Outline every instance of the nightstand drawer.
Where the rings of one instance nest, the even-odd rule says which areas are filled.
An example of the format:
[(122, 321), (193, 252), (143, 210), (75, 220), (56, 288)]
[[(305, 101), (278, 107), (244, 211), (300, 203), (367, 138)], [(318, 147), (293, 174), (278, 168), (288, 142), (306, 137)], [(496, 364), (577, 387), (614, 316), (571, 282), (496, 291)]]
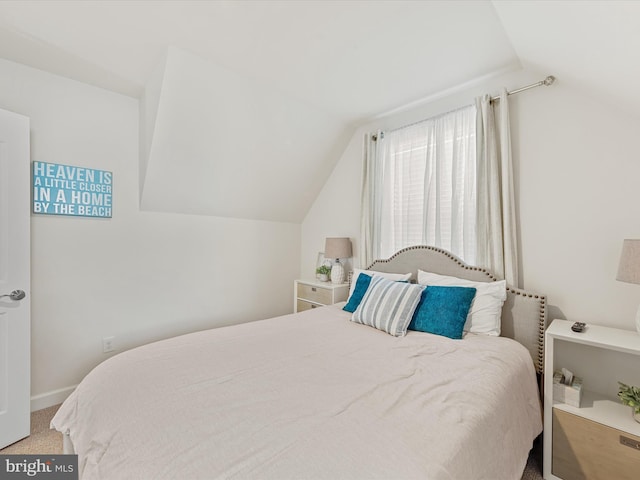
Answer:
[(320, 305), (303, 300), (299, 299), (297, 299), (297, 307), (296, 311), (298, 312), (302, 312), (303, 311), (321, 307), (324, 305)]
[(635, 436), (576, 415), (557, 409), (553, 407), (552, 474), (564, 480), (588, 479), (593, 480), (630, 480), (637, 479), (640, 468), (640, 450), (635, 447), (640, 444), (640, 437)]
[(298, 286), (298, 298), (325, 305), (332, 304), (332, 291), (329, 289), (316, 286), (299, 283)]
[(349, 289), (349, 284), (336, 284), (314, 280), (296, 280), (294, 284), (294, 303), (293, 301), (294, 312), (301, 311), (320, 306), (330, 305), (347, 300)]

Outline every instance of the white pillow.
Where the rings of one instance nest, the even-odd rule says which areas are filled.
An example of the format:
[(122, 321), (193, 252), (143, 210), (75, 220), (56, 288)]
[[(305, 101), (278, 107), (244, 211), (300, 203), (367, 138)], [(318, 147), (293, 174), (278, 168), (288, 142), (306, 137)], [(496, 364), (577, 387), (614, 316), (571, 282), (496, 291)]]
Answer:
[(495, 336), (499, 336), (501, 332), (501, 317), (503, 304), (506, 299), (506, 281), (480, 282), (418, 270), (418, 283), (422, 285), (476, 287), (476, 294), (470, 308), (463, 330), (467, 332)]
[(404, 274), (400, 274), (381, 272), (369, 270), (365, 270), (354, 268), (349, 292), (349, 299), (353, 293), (358, 277), (360, 273), (364, 273), (368, 275), (373, 277), (378, 276), (391, 280), (398, 281), (410, 281), (411, 273)]
[(424, 287), (419, 285), (398, 282), (393, 280), (386, 279), (380, 276), (374, 276), (361, 302), (353, 314), (351, 321), (373, 327), (397, 337), (405, 335), (410, 322), (421, 298)]

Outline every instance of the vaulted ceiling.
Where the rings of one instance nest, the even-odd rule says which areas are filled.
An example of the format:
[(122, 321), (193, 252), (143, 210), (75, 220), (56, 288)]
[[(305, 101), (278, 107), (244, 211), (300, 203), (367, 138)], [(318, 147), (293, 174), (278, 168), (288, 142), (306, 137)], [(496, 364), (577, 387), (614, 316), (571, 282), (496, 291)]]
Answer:
[(614, 1), (330, 1), (268, 1), (20, 1), (0, 1), (0, 57), (141, 99), (141, 205), (143, 209), (292, 222), (301, 222), (357, 125), (402, 106), (476, 80), (525, 66), (547, 72), (637, 114), (640, 110), (640, 63), (634, 59), (640, 48), (640, 2)]

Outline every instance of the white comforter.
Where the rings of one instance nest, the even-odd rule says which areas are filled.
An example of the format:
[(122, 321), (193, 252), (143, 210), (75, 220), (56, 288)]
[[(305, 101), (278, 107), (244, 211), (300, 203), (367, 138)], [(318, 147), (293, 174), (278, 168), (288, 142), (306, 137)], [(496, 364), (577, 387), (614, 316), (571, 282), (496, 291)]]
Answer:
[(502, 338), (469, 335), (461, 341), (413, 331), (398, 339), (367, 326), (351, 323), (349, 314), (334, 306), (257, 322), (199, 332), (144, 346), (115, 356), (95, 368), (64, 403), (52, 421), (52, 427), (69, 434), (79, 458), (83, 479), (411, 479), (520, 479), (531, 443), (541, 430), (541, 415), (532, 360), (526, 349), (514, 341)]

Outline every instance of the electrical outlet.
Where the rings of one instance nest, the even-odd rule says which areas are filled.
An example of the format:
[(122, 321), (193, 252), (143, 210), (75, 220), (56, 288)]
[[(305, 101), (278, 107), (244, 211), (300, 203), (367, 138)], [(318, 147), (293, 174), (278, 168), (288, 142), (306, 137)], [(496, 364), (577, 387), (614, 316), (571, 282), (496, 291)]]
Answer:
[(105, 337), (102, 339), (103, 345), (103, 353), (107, 353), (111, 352), (115, 350), (115, 339), (114, 335), (109, 337)]

